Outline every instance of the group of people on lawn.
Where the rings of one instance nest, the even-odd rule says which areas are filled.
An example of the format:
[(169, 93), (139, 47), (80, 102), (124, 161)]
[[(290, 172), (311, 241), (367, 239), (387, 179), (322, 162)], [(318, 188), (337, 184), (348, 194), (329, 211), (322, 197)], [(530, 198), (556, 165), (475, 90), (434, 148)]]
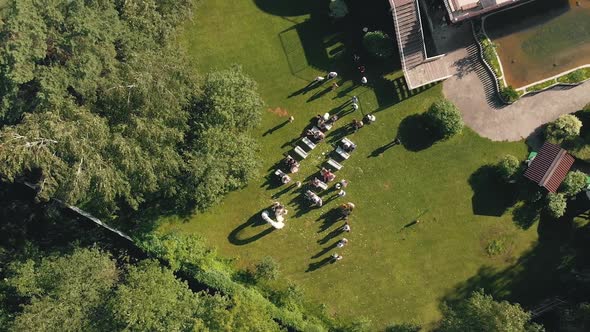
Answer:
[[(339, 118), (337, 114), (331, 115), (327, 113), (323, 115), (319, 114), (315, 117), (314, 126), (304, 131), (303, 137), (305, 137), (316, 144), (325, 139), (325, 132), (331, 129)], [(335, 180), (336, 176), (331, 169), (323, 167), (320, 172), (320, 177), (314, 177), (310, 182), (310, 188), (304, 191), (304, 197), (311, 202), (312, 206), (321, 207), (324, 203), (321, 197), (312, 190), (317, 189), (327, 189), (327, 184)], [(351, 228), (348, 219), (355, 207), (353, 203), (349, 202), (339, 206), (338, 208), (341, 218), (345, 220), (344, 225), (339, 229), (343, 232), (350, 232)], [(350, 125), (351, 129), (356, 132), (367, 123), (373, 123), (377, 118), (372, 114), (366, 114), (362, 120), (353, 119)], [(274, 202), (271, 207), (276, 219), (282, 221), (288, 212), (284, 205), (279, 202)], [(300, 165), (299, 161), (287, 154), (283, 162), (290, 173), (294, 173), (298, 172)], [(333, 188), (338, 191), (337, 196), (342, 197), (346, 195), (345, 189), (348, 185), (348, 181), (343, 179), (335, 184)], [(318, 76), (311, 84), (321, 84), (338, 76), (337, 72), (329, 72), (326, 77)], [(341, 149), (348, 153), (356, 150), (356, 145), (349, 140), (342, 142)], [(357, 96), (353, 96), (350, 101), (353, 112), (359, 108), (359, 100)], [(343, 237), (336, 245), (337, 248), (342, 248), (348, 244), (349, 240)], [(331, 256), (332, 261), (339, 261), (344, 257), (334, 252)], [(282, 182), (287, 183), (292, 179), (282, 172)], [(301, 188), (301, 182), (297, 181), (296, 186)], [(363, 83), (366, 83), (366, 77), (363, 76)], [(359, 66), (363, 69), (361, 73), (364, 73), (364, 66)], [(289, 179), (285, 182), (285, 177)]]

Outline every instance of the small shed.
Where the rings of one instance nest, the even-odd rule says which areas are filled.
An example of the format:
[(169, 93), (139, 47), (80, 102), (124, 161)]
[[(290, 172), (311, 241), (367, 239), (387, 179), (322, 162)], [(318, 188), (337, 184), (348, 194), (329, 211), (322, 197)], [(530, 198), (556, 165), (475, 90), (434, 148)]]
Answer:
[(576, 160), (559, 146), (548, 142), (545, 142), (535, 158), (530, 162), (529, 166), (524, 175), (527, 178), (533, 181), (539, 185), (545, 188), (550, 192), (556, 192), (560, 185), (562, 183), (574, 162)]

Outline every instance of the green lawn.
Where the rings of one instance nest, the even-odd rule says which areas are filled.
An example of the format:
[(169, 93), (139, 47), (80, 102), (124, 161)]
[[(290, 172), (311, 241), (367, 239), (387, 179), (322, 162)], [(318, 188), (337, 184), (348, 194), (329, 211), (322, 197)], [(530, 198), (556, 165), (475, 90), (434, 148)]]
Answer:
[[(535, 243), (537, 237), (534, 228), (524, 231), (514, 227), (503, 196), (510, 191), (495, 184), (484, 165), (497, 161), (503, 154), (511, 153), (523, 159), (527, 153), (525, 143), (493, 143), (469, 130), (447, 142), (432, 144), (424, 138), (414, 115), (422, 112), (435, 100), (442, 97), (440, 84), (414, 92), (405, 89), (399, 72), (393, 70), (384, 78), (372, 76), (374, 68), (387, 68), (390, 64), (367, 66), (374, 89), (356, 87), (351, 80), (345, 80), (337, 91), (327, 91), (318, 98), (311, 97), (324, 88), (290, 96), (307, 84), (308, 80), (333, 68), (342, 73), (352, 72), (346, 58), (338, 60), (333, 51), (342, 48), (339, 34), (330, 32), (330, 22), (317, 18), (307, 22), (310, 1), (295, 1), (292, 9), (285, 1), (264, 1), (207, 1), (202, 2), (181, 38), (197, 68), (204, 72), (238, 63), (259, 83), (260, 91), (267, 104), (261, 128), (255, 133), (261, 143), (260, 160), (263, 165), (260, 176), (243, 190), (230, 194), (224, 202), (207, 213), (195, 215), (188, 219), (170, 218), (164, 220), (160, 229), (166, 231), (177, 230), (201, 234), (224, 255), (238, 258), (239, 266), (247, 266), (268, 254), (280, 263), (283, 276), (300, 284), (311, 299), (326, 304), (328, 312), (350, 318), (367, 316), (379, 327), (392, 322), (415, 322), (431, 324), (439, 318), (441, 300), (454, 297), (454, 290), (485, 267), (504, 269)], [(362, 112), (376, 111), (377, 122), (349, 136), (359, 147), (337, 175), (350, 181), (346, 197), (337, 199), (311, 211), (302, 208), (296, 192), (267, 188), (266, 179), (272, 167), (290, 147), (287, 143), (296, 138), (315, 114), (331, 111), (347, 101), (352, 94), (360, 95)], [(333, 223), (322, 215), (347, 200), (357, 205), (351, 218), (352, 232), (346, 235), (351, 243), (339, 252), (345, 257), (342, 261), (305, 272), (311, 266), (337, 250), (325, 250), (342, 236), (337, 236), (321, 243), (342, 221)], [(271, 204), (276, 194), (290, 209), (285, 229), (269, 233), (267, 225), (256, 224), (260, 211)], [(316, 171), (332, 147), (327, 142), (320, 144), (302, 164), (302, 169), (293, 180), (303, 180)], [(502, 240), (507, 250), (502, 254), (491, 257), (485, 251), (491, 240)], [(406, 146), (394, 146), (376, 157), (374, 152), (397, 136), (399, 129)], [(342, 126), (361, 114), (348, 114), (336, 124)], [(289, 113), (296, 121), (267, 133), (287, 119)], [(403, 228), (417, 218), (421, 219), (419, 224)]]

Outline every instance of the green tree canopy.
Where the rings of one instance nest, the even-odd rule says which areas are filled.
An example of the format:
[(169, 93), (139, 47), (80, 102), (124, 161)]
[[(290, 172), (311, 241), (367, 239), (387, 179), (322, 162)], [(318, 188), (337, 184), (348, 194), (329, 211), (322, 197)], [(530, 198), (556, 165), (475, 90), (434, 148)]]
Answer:
[(565, 212), (567, 205), (567, 200), (564, 194), (560, 193), (549, 193), (547, 196), (547, 204), (546, 208), (550, 215), (555, 218), (559, 218), (563, 216)]
[(369, 53), (378, 58), (387, 58), (392, 56), (395, 50), (394, 47), (394, 41), (385, 33), (381, 31), (372, 31), (366, 33), (363, 38), (363, 44)]
[(330, 16), (337, 18), (341, 18), (347, 15), (349, 11), (346, 2), (343, 0), (330, 0), (329, 8), (330, 10)]
[(15, 319), (11, 327), (12, 331), (97, 331), (101, 329), (103, 321), (94, 316), (103, 312), (104, 300), (118, 280), (118, 272), (114, 262), (109, 255), (95, 249), (78, 249), (69, 255), (43, 258), (39, 261), (30, 260), (20, 263), (15, 263), (10, 266), (10, 276), (5, 283), (14, 288), (19, 297), (29, 298), (29, 302), (23, 306), (23, 310)]
[(278, 278), (279, 274), (279, 265), (272, 257), (266, 256), (259, 262), (255, 266), (254, 276), (256, 279), (269, 280), (273, 280)]
[(587, 184), (586, 180), (588, 176), (586, 173), (577, 170), (575, 171), (570, 171), (566, 176), (560, 187), (560, 192), (567, 196), (575, 196), (585, 188), (586, 188)]
[(510, 155), (506, 155), (497, 163), (497, 169), (501, 177), (506, 181), (513, 180), (520, 170), (520, 163), (518, 159), (514, 156)]
[(554, 121), (548, 124), (545, 131), (545, 135), (547, 140), (554, 143), (560, 143), (565, 140), (571, 139), (579, 136), (582, 125), (582, 122), (575, 116), (570, 114), (566, 114), (561, 116)]
[(212, 127), (221, 127), (229, 129), (234, 129), (240, 132), (243, 132), (256, 126), (260, 122), (263, 103), (257, 91), (257, 83), (244, 74), (240, 66), (233, 66), (229, 69), (211, 73), (206, 76), (201, 87), (202, 93), (198, 98), (193, 111), (193, 125), (195, 129), (208, 129)]
[(146, 201), (173, 201), (178, 208), (204, 209), (219, 201), (227, 192), (244, 186), (258, 170), (255, 141), (247, 133), (260, 122), (262, 103), (255, 83), (238, 67), (208, 74), (200, 85), (181, 51), (169, 42), (176, 26), (190, 15), (192, 1), (155, 0), (137, 1), (107, 0), (86, 1), (82, 0), (60, 1), (19, 0), (9, 2), (4, 23), (0, 28), (0, 41), (4, 46), (0, 51), (0, 178), (9, 181), (23, 179), (38, 185), (38, 199), (57, 198), (67, 203), (79, 206), (103, 217), (115, 216), (120, 208), (137, 210)]
[(217, 296), (210, 296), (191, 292), (186, 283), (177, 279), (171, 270), (163, 268), (155, 261), (145, 261), (136, 266), (130, 266), (124, 282), (115, 292), (109, 304), (109, 310), (113, 318), (113, 322), (120, 330), (135, 331), (195, 331), (204, 330), (209, 326), (214, 326), (224, 330), (225, 309), (228, 304), (224, 298)]
[(524, 332), (543, 331), (543, 328), (536, 324), (530, 322), (531, 318), (530, 313), (524, 311), (520, 305), (511, 303), (504, 301), (499, 302), (494, 300), (491, 296), (484, 294), (483, 291), (476, 291), (467, 299), (455, 307), (447, 309), (445, 313), (439, 330), (443, 332), (478, 332), (483, 331)]
[(425, 114), (425, 118), (427, 123), (437, 136), (443, 139), (447, 139), (460, 133), (464, 126), (461, 114), (455, 105), (451, 102), (445, 99), (441, 99), (432, 104)]

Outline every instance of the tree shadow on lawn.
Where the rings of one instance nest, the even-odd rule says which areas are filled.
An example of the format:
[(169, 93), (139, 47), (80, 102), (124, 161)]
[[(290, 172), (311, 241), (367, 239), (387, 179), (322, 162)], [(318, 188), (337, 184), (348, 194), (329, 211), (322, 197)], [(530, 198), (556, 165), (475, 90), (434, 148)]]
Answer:
[(257, 240), (273, 232), (275, 229), (274, 227), (270, 226), (262, 231), (250, 236), (245, 237), (241, 236), (241, 233), (250, 231), (255, 228), (263, 226), (268, 224), (261, 218), (261, 213), (266, 210), (266, 208), (261, 210), (252, 216), (243, 224), (234, 229), (228, 236), (228, 241), (233, 244), (239, 246), (248, 244)]
[(299, 16), (303, 15), (308, 14), (317, 7), (319, 8), (317, 1), (313, 0), (299, 0), (295, 1), (289, 0), (254, 0), (254, 2), (259, 9), (267, 13), (278, 16)]
[(455, 286), (453, 290), (445, 295), (442, 300), (451, 306), (455, 305), (469, 297), (474, 290), (482, 289), (498, 300), (507, 300), (521, 303), (526, 309), (537, 304), (548, 297), (560, 295), (568, 291), (563, 282), (562, 275), (570, 270), (563, 268), (563, 246), (569, 244), (571, 231), (571, 223), (563, 223), (547, 218), (541, 218), (538, 228), (539, 240), (532, 249), (525, 253), (508, 267), (503, 269), (490, 266), (482, 266), (475, 275)]
[(543, 205), (541, 202), (526, 201), (521, 203), (512, 211), (513, 221), (518, 227), (525, 230), (530, 228), (533, 224), (539, 220)]
[(425, 123), (424, 115), (419, 114), (413, 114), (403, 119), (399, 125), (398, 134), (402, 144), (409, 151), (417, 152), (428, 148), (433, 145), (436, 141), (434, 134), (430, 131)]
[(484, 165), (478, 169), (470, 176), (468, 181), (473, 191), (472, 202), (472, 207), (474, 215), (501, 216), (505, 213), (507, 209), (515, 204), (518, 190), (515, 184), (510, 184), (503, 181), (495, 167), (490, 165)]

